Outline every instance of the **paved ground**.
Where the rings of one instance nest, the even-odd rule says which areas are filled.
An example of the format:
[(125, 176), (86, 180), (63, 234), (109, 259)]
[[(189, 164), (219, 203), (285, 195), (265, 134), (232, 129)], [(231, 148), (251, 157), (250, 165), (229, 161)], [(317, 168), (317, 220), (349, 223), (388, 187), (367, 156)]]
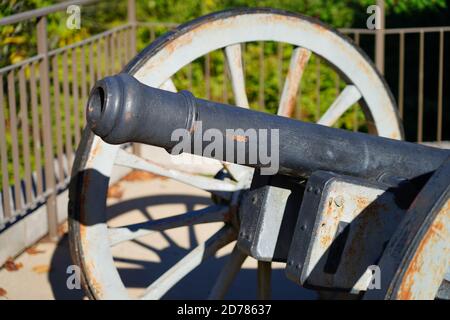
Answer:
[[(180, 213), (189, 210), (201, 208), (210, 203), (209, 194), (173, 181), (145, 174), (132, 174), (113, 187), (108, 202), (111, 225), (120, 225), (133, 223)], [(66, 284), (67, 277), (66, 270), (71, 263), (68, 250), (68, 243), (66, 235), (57, 244), (43, 240), (22, 254), (6, 268), (0, 269), (0, 299), (84, 299), (82, 290), (68, 290)], [(208, 238), (221, 224), (217, 223), (196, 226), (192, 228), (181, 228), (142, 238), (137, 241), (121, 244), (115, 247), (113, 252), (121, 275), (132, 296), (136, 296), (155, 279), (198, 244)], [(206, 297), (231, 248), (231, 244), (220, 251), (212, 258), (192, 272), (163, 297), (169, 299), (202, 299)], [(315, 293), (298, 287), (285, 277), (283, 265), (275, 264), (272, 276), (273, 299), (312, 299), (316, 297)], [(256, 298), (256, 263), (252, 258), (248, 258), (232, 286), (227, 298), (237, 299)], [(17, 271), (8, 271), (17, 267)]]
[[(210, 203), (209, 194), (173, 181), (142, 173), (130, 175), (110, 189), (108, 213), (111, 225), (129, 224), (179, 213), (189, 210), (200, 208)], [(67, 236), (65, 234), (58, 243), (49, 242), (44, 239), (34, 247), (27, 250), (0, 270), (0, 299), (85, 299), (82, 290), (68, 290), (66, 284), (67, 277), (66, 268), (72, 264), (69, 256)], [(142, 238), (137, 241), (124, 243), (114, 248), (114, 253), (120, 273), (131, 295), (136, 296), (155, 279), (192, 249), (219, 228), (220, 224), (209, 224), (186, 228), (181, 228)], [(163, 297), (169, 299), (202, 299), (206, 297), (231, 248), (230, 244), (185, 278)], [(273, 264), (274, 270), (272, 275), (273, 299), (313, 299), (317, 297), (316, 293), (298, 287), (285, 278), (283, 264)], [(256, 298), (256, 262), (251, 258), (247, 258), (227, 297), (233, 299)], [(147, 146), (143, 151), (145, 157), (167, 165), (172, 159), (168, 154)], [(193, 162), (189, 167), (194, 171), (201, 171), (205, 174), (213, 174), (218, 168), (209, 162)], [(187, 170), (185, 158), (180, 162), (175, 164)], [(445, 148), (450, 147), (450, 143), (446, 141), (438, 146)]]

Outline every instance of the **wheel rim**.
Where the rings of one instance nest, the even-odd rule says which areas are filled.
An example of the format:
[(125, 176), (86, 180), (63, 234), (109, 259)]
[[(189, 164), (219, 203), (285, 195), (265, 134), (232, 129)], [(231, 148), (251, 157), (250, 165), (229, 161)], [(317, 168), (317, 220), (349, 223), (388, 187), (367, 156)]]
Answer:
[[(366, 59), (364, 55), (343, 37), (314, 20), (309, 18), (279, 11), (254, 9), (256, 10), (235, 10), (213, 14), (183, 25), (154, 42), (131, 61), (124, 71), (131, 74), (147, 85), (169, 89), (174, 87), (169, 78), (181, 68), (195, 59), (216, 49), (225, 48), (230, 69), (237, 106), (248, 107), (241, 67), (232, 60), (239, 58), (240, 46), (235, 44), (256, 41), (275, 41), (289, 43), (298, 47), (294, 53), (290, 63), (294, 68), (310, 52), (317, 54), (334, 66), (353, 85), (347, 86), (347, 93), (340, 96), (343, 101), (334, 108), (335, 114), (326, 114), (324, 122), (330, 121), (342, 112), (342, 106), (357, 98), (359, 93), (369, 112), (365, 117), (372, 119), (379, 135), (397, 139), (402, 138), (402, 131), (391, 94), (371, 63)], [(107, 144), (86, 129), (74, 163), (69, 197), (70, 231), (70, 239), (72, 255), (76, 263), (81, 266), (85, 288), (89, 297), (99, 299), (127, 299), (128, 295), (115, 266), (110, 247), (108, 228), (106, 221), (106, 197), (109, 180), (117, 154), (122, 152), (120, 147)], [(293, 84), (298, 73), (292, 72), (292, 78), (288, 75), (281, 100), (280, 115), (288, 116), (292, 108), (288, 99), (298, 91), (294, 84), (289, 85), (289, 78)], [(219, 243), (235, 240), (235, 234), (228, 229), (220, 234)], [(239, 261), (243, 259), (242, 254), (235, 253), (229, 264), (240, 267)], [(217, 284), (212, 291), (212, 297), (219, 297), (224, 288)], [(160, 297), (164, 292), (153, 293), (145, 298)], [(243, 173), (240, 189), (248, 185)], [(224, 283), (229, 285), (231, 279), (227, 279)], [(226, 278), (222, 273), (219, 277)]]

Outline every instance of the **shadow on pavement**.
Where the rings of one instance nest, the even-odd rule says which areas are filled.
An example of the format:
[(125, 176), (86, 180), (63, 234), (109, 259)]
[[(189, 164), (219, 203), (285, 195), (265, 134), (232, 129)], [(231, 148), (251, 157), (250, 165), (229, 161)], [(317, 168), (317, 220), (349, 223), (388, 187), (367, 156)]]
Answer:
[[(144, 260), (117, 258), (116, 261), (131, 263), (138, 268), (118, 268), (119, 273), (126, 287), (145, 288), (178, 261), (191, 250), (180, 247), (166, 234), (162, 233), (163, 237), (167, 240), (170, 245), (162, 250), (155, 249), (149, 245), (138, 240), (134, 240), (135, 244), (139, 245), (150, 251), (156, 253), (159, 257), (160, 262), (152, 262)], [(213, 257), (207, 260), (173, 287), (163, 298), (168, 299), (206, 299), (213, 284), (228, 256), (224, 256), (219, 258)], [(152, 196), (126, 200), (108, 207), (108, 219), (112, 218), (137, 209), (150, 219), (148, 207), (169, 203), (184, 204), (188, 210), (192, 210), (195, 205), (205, 205), (211, 203), (210, 199), (204, 197), (180, 195), (167, 195), (165, 196)], [(85, 296), (82, 290), (69, 290), (66, 285), (67, 277), (66, 270), (68, 266), (72, 264), (69, 251), (68, 238), (66, 234), (59, 242), (52, 258), (49, 279), (55, 299), (81, 299)], [(300, 287), (286, 278), (283, 269), (272, 269), (272, 299), (317, 299), (317, 293)], [(228, 299), (256, 299), (257, 285), (257, 269), (241, 269), (231, 287), (226, 297)], [(194, 230), (190, 228), (189, 232), (190, 246), (192, 249), (197, 245)]]

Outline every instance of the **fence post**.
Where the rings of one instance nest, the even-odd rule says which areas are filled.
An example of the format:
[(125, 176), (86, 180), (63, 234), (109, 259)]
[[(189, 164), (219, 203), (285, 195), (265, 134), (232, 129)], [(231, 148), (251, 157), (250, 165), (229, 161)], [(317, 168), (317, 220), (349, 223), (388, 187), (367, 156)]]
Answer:
[[(131, 28), (130, 40), (131, 52), (133, 57), (136, 55), (137, 51), (137, 44), (136, 40), (137, 36), (136, 27), (137, 27), (136, 12), (136, 1), (134, 0), (128, 0), (127, 5), (127, 13), (128, 23), (130, 24)], [(141, 155), (141, 145), (136, 143), (133, 143), (132, 147), (133, 153), (137, 155)]]
[(46, 188), (45, 192), (47, 196), (46, 206), (47, 206), (48, 227), (49, 235), (52, 240), (57, 240), (58, 236), (57, 228), (58, 228), (57, 214), (56, 193), (54, 165), (53, 159), (52, 134), (51, 129), (52, 127), (50, 109), (50, 91), (49, 68), (47, 33), (47, 21), (46, 16), (38, 18), (37, 29), (37, 53), (43, 56), (39, 66), (41, 96), (42, 112), (43, 142), (45, 161), (45, 182)]
[(384, 0), (377, 0), (377, 5), (380, 9), (380, 17), (379, 15), (380, 23), (380, 28), (376, 30), (375, 56), (375, 62), (376, 66), (381, 74), (384, 74), (384, 67), (385, 45), (385, 7)]
[(137, 32), (136, 31), (137, 22), (136, 17), (136, 4), (135, 0), (128, 0), (127, 11), (128, 21), (131, 26), (131, 41), (130, 46), (131, 44), (131, 51), (134, 57), (134, 54), (135, 56), (137, 50), (136, 43)]

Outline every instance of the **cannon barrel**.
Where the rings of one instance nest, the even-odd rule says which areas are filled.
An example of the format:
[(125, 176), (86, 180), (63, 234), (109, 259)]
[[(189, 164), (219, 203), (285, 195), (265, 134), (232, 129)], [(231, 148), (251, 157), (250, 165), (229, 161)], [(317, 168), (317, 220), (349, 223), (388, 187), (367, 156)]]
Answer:
[[(252, 129), (278, 130), (279, 140), (278, 150), (270, 149), (270, 153), (278, 151), (279, 161), (279, 173), (296, 176), (308, 177), (313, 171), (324, 170), (373, 179), (386, 175), (410, 179), (436, 170), (450, 155), (449, 151), (401, 141), (338, 129), (291, 119), (196, 98), (187, 91), (176, 93), (166, 91), (144, 85), (128, 74), (121, 74), (99, 80), (91, 91), (87, 107), (87, 121), (92, 131), (108, 143), (117, 144), (128, 142), (137, 142), (162, 147), (170, 151), (179, 141), (171, 139), (175, 129), (185, 129), (191, 136), (195, 135), (197, 130), (196, 124), (201, 123), (203, 133), (212, 128), (222, 133), (225, 138), (245, 145), (247, 141), (245, 137), (227, 135), (227, 130)], [(264, 166), (263, 161), (250, 161), (249, 153), (251, 148), (245, 147), (245, 161), (238, 163), (256, 167)], [(192, 152), (201, 156), (208, 143), (203, 142), (200, 148), (193, 148)], [(211, 156), (223, 161), (223, 154), (212, 154)], [(237, 162), (235, 158), (226, 161)]]

